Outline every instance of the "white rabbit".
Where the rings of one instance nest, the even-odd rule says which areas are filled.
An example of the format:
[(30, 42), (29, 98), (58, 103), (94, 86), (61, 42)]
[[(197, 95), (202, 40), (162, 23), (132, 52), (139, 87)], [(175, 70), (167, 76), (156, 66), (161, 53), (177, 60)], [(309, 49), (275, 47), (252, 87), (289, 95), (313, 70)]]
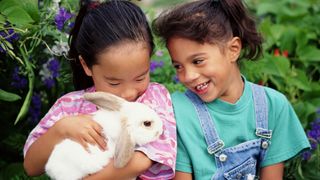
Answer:
[(107, 144), (108, 150), (102, 152), (97, 146), (89, 145), (89, 152), (87, 151), (78, 143), (69, 139), (64, 140), (55, 146), (49, 158), (45, 167), (45, 171), (51, 178), (59, 180), (77, 180), (94, 173), (100, 170), (109, 163), (110, 158), (114, 158), (114, 167), (119, 168), (124, 167), (133, 155), (135, 146), (138, 145), (140, 146), (153, 141), (157, 139), (163, 132), (162, 121), (154, 111), (145, 104), (134, 102), (128, 102), (121, 98), (111, 94), (102, 92), (96, 92), (83, 94), (85, 99), (97, 105), (99, 109), (92, 118), (103, 127), (103, 132), (107, 140)]

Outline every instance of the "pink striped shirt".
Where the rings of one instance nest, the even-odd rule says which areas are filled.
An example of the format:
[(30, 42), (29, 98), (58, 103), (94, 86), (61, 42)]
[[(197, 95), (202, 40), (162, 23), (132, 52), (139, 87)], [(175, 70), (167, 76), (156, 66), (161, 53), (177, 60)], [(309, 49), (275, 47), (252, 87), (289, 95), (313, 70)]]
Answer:
[[(148, 105), (156, 111), (162, 120), (164, 125), (164, 132), (158, 140), (138, 148), (137, 150), (141, 151), (148, 156), (148, 158), (156, 162), (145, 172), (138, 177), (141, 179), (155, 179), (159, 180), (164, 179), (171, 179), (174, 177), (176, 154), (176, 125), (173, 113), (173, 109), (169, 92), (167, 90), (164, 86), (157, 83), (150, 83), (145, 93), (138, 98), (137, 101)], [(29, 135), (24, 147), (24, 156), (31, 145), (35, 141), (60, 119), (66, 116), (82, 114), (89, 114), (96, 111), (96, 105), (84, 100), (83, 95), (86, 92), (94, 92), (96, 88), (92, 87), (85, 90), (71, 92), (59, 98), (42, 120), (38, 124)]]

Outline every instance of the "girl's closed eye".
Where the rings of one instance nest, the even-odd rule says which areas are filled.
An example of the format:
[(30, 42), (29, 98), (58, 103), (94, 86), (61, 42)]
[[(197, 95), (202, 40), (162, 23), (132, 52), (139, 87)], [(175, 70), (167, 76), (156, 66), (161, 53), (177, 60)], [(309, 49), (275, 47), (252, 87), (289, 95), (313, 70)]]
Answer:
[(140, 78), (136, 79), (137, 82), (141, 82), (141, 81), (145, 80), (146, 76), (142, 76), (144, 77), (138, 77)]
[(107, 82), (109, 85), (114, 86), (120, 85), (120, 83), (118, 82), (113, 82), (107, 81)]

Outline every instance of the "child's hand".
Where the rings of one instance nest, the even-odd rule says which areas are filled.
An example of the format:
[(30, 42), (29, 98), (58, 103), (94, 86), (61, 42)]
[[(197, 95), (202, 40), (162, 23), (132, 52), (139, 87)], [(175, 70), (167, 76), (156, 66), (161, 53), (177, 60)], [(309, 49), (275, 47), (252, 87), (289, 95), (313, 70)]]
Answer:
[(87, 151), (88, 149), (88, 143), (89, 143), (93, 145), (98, 144), (98, 145), (101, 150), (105, 150), (107, 149), (106, 145), (105, 138), (102, 133), (102, 127), (96, 122), (92, 120), (92, 116), (88, 115), (79, 115), (75, 116), (71, 116), (65, 117), (58, 121), (55, 126), (58, 131), (63, 137), (72, 139), (73, 140), (79, 142)]

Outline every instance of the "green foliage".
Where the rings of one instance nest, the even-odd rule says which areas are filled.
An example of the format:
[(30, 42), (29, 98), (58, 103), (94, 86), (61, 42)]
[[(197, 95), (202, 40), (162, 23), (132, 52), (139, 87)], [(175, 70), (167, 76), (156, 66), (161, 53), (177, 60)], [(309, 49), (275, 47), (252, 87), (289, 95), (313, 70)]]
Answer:
[[(264, 49), (264, 56), (257, 62), (244, 61), (241, 63), (242, 71), (251, 81), (272, 87), (284, 93), (292, 104), (302, 124), (306, 131), (311, 128), (310, 123), (316, 120), (316, 112), (320, 106), (320, 32), (319, 28), (320, 26), (320, 3), (314, 0), (301, 1), (297, 0), (283, 0), (279, 1), (275, 0), (247, 0), (247, 4), (258, 17), (259, 28), (265, 40), (263, 45)], [(300, 156), (286, 163), (286, 179), (318, 179), (320, 176), (320, 163), (319, 146), (312, 150), (312, 154), (309, 160), (302, 160)]]

